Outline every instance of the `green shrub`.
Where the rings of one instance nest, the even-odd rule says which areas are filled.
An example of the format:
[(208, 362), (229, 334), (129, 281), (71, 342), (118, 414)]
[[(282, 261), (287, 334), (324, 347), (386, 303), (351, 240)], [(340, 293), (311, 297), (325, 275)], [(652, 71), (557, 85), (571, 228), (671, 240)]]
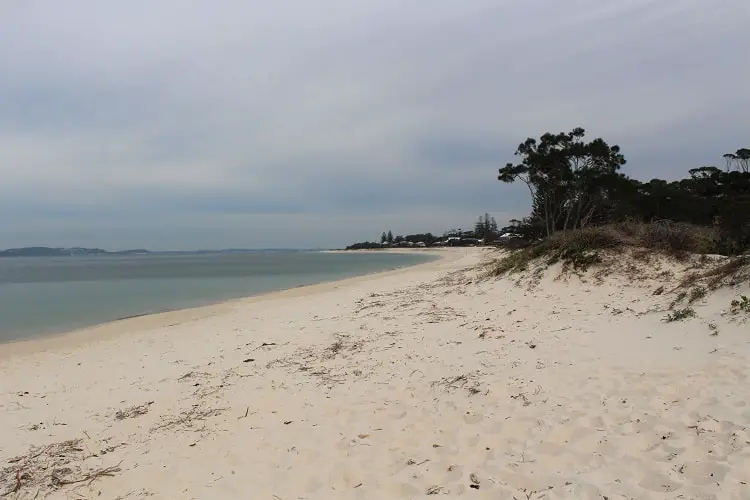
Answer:
[(687, 292), (683, 290), (683, 291), (679, 292), (677, 296), (670, 304), (669, 308), (672, 309), (678, 304), (682, 302), (687, 296)]
[(665, 322), (671, 322), (680, 321), (684, 319), (695, 317), (696, 315), (695, 311), (690, 307), (685, 308), (676, 310), (666, 316), (664, 319)]
[(703, 298), (707, 295), (707, 289), (702, 286), (696, 286), (691, 289), (689, 299), (689, 303), (693, 303)]
[(742, 294), (739, 299), (732, 300), (730, 307), (730, 312), (733, 314), (750, 313), (750, 298)]

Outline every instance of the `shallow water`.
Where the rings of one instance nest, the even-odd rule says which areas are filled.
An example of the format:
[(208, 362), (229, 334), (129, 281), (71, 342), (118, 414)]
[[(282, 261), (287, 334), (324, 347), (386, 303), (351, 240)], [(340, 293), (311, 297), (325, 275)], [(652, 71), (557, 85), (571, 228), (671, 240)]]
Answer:
[(434, 258), (428, 255), (380, 253), (329, 253), (309, 251), (264, 251), (241, 253), (185, 254), (163, 254), (50, 258), (0, 258), (0, 342), (24, 339), (93, 325), (122, 318), (176, 309), (192, 307), (273, 291), (329, 281), (426, 262)]

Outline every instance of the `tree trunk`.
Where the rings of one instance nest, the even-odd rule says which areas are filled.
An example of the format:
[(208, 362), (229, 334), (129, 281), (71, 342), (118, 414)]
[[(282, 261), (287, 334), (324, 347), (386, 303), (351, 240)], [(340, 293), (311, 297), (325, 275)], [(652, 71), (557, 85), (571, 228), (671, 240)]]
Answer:
[(553, 203), (550, 199), (549, 195), (545, 193), (544, 197), (545, 203), (545, 221), (547, 236), (550, 237), (554, 232), (554, 220)]

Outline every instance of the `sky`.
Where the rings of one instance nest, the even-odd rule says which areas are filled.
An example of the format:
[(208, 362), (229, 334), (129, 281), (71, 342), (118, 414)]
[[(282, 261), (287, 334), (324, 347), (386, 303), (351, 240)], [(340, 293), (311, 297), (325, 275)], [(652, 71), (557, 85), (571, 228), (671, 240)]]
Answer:
[(527, 138), (584, 127), (589, 135), (620, 145), (628, 162), (622, 171), (639, 179), (682, 177), (693, 166), (723, 165), (722, 154), (750, 145), (750, 35), (750, 3), (746, 0), (421, 0), (236, 0), (131, 0), (127, 2), (68, 0), (61, 5), (39, 0), (0, 0), (0, 248), (39, 245), (154, 249), (339, 247), (355, 241), (378, 239), (389, 228), (395, 234), (471, 227), (479, 215), (489, 211), (501, 225), (528, 212), (528, 194), (524, 187), (497, 182), (497, 169), (512, 160), (517, 145)]

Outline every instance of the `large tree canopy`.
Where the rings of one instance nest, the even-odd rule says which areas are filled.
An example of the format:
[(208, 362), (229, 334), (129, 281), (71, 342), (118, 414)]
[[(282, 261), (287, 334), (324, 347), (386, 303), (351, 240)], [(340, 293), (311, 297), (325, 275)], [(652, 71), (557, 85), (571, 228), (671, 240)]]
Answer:
[(666, 220), (715, 227), (718, 231), (721, 249), (727, 253), (741, 252), (750, 247), (750, 149), (743, 148), (724, 156), (727, 168), (723, 170), (714, 166), (707, 166), (691, 169), (688, 177), (677, 181), (654, 179), (643, 183), (618, 172), (625, 160), (618, 146), (610, 146), (600, 138), (584, 143), (585, 131), (579, 127), (568, 133), (542, 135), (539, 141), (530, 138), (520, 145), (516, 153), (522, 160), (517, 164), (509, 163), (499, 170), (499, 181), (510, 182), (520, 180), (526, 184), (531, 194), (531, 215), (514, 225), (514, 232), (537, 236), (548, 236), (556, 232), (584, 227), (589, 224), (601, 224), (631, 219), (647, 222)]
[(609, 193), (618, 180), (617, 171), (626, 163), (618, 145), (610, 146), (600, 137), (588, 143), (584, 141), (585, 132), (584, 128), (576, 128), (570, 132), (556, 134), (546, 133), (538, 140), (531, 138), (520, 144), (515, 154), (522, 159), (518, 164), (509, 163), (499, 170), (498, 180), (509, 183), (520, 180), (528, 187), (532, 200), (534, 215), (542, 220), (546, 234), (583, 227), (595, 220), (605, 206)]
[(746, 148), (742, 148), (733, 153), (728, 153), (723, 155), (726, 161), (727, 167), (727, 171), (735, 170), (742, 173), (750, 173), (750, 149)]

